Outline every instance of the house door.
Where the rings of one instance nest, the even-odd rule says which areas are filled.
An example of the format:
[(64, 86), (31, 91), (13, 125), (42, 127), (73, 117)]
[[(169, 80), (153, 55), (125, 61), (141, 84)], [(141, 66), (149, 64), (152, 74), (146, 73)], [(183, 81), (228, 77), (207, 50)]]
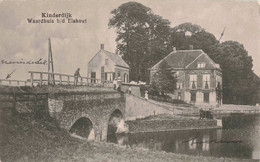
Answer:
[(126, 74), (124, 74), (124, 82), (127, 83), (128, 83), (128, 75)]
[(204, 102), (209, 103), (209, 93), (204, 93)]
[(196, 102), (196, 92), (191, 92), (191, 100), (192, 102)]
[(181, 100), (181, 92), (178, 92), (178, 94), (177, 99), (180, 100)]
[(105, 78), (104, 66), (102, 66), (101, 69), (101, 82), (104, 83), (106, 79)]
[(96, 77), (96, 72), (91, 72), (91, 83), (96, 83), (96, 79), (95, 81)]

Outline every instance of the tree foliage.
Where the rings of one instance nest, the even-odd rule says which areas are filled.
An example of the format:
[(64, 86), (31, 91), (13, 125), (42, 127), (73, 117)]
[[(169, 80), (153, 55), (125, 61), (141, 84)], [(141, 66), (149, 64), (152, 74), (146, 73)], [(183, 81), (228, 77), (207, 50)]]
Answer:
[(149, 68), (169, 53), (168, 47), (169, 43), (170, 31), (170, 22), (158, 15), (155, 15), (151, 10), (151, 9), (139, 3), (135, 2), (129, 2), (123, 4), (116, 9), (115, 9), (110, 13), (114, 16), (110, 20), (108, 25), (117, 29), (117, 47), (122, 55), (124, 60), (129, 64), (130, 68), (130, 80), (139, 81), (149, 81)]
[[(221, 66), (223, 74), (223, 103), (250, 104), (254, 103), (254, 97), (257, 92), (255, 87), (259, 87), (259, 79), (252, 70), (252, 58), (240, 43), (233, 41), (228, 41), (221, 43), (219, 43), (214, 35), (198, 25), (190, 23), (184, 23), (172, 28), (170, 26), (170, 22), (158, 15), (154, 14), (150, 8), (136, 2), (129, 2), (121, 5), (110, 13), (114, 16), (110, 20), (108, 25), (111, 27), (116, 28), (117, 34), (117, 46), (124, 60), (130, 65), (130, 80), (139, 81), (149, 81), (149, 69), (171, 52), (173, 47), (175, 47), (179, 50), (185, 50), (189, 49), (189, 45), (193, 45), (193, 49), (201, 49), (206, 53), (217, 63)], [(170, 72), (166, 70), (164, 74), (162, 71), (157, 74), (161, 82), (153, 83), (159, 89), (157, 90), (168, 92), (174, 83), (169, 81), (170, 76)], [(165, 79), (160, 79), (161, 77)]]
[(173, 28), (171, 34), (171, 41), (170, 45), (175, 47), (179, 50), (185, 50), (189, 49), (189, 45), (193, 45), (193, 48), (196, 49), (201, 49), (205, 52), (207, 53), (208, 51), (209, 46), (214, 45), (218, 42), (217, 41), (214, 35), (206, 31), (205, 30), (205, 29), (198, 25), (190, 23), (183, 23)]
[(255, 78), (255, 74), (252, 70), (253, 65), (252, 62), (253, 61), (251, 56), (248, 56), (248, 52), (244, 49), (243, 45), (237, 42), (233, 41), (228, 41), (221, 43), (210, 47), (208, 54), (215, 62), (220, 64), (222, 69), (223, 81), (223, 102), (226, 103), (249, 104), (254, 102), (252, 101), (256, 88), (259, 83)]
[(170, 65), (169, 66), (166, 60), (162, 60), (162, 61), (159, 65), (158, 69), (155, 73), (153, 77), (153, 79), (151, 85), (153, 90), (158, 92), (169, 93), (173, 93), (176, 88), (176, 80), (177, 80), (174, 74), (173, 70)]

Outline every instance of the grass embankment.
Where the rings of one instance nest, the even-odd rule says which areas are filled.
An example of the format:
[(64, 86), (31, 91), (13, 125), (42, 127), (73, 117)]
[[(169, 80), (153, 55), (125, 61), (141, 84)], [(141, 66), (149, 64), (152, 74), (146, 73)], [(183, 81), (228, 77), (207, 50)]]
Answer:
[(189, 116), (172, 115), (170, 114), (157, 114), (159, 115), (154, 115), (139, 119), (137, 120), (143, 120), (141, 121), (150, 120), (179, 120), (183, 121), (192, 120), (199, 120), (199, 117)]
[(120, 146), (112, 144), (97, 142), (89, 142), (71, 137), (67, 132), (61, 129), (56, 125), (54, 120), (47, 118), (39, 120), (35, 120), (29, 116), (23, 116), (17, 115), (12, 118), (1, 123), (1, 132), (0, 136), (1, 142), (0, 147), (0, 157), (2, 162), (15, 161), (121, 161), (173, 161), (242, 161), (238, 159), (232, 159), (216, 158), (193, 156), (178, 154), (160, 152), (156, 152), (140, 149)]

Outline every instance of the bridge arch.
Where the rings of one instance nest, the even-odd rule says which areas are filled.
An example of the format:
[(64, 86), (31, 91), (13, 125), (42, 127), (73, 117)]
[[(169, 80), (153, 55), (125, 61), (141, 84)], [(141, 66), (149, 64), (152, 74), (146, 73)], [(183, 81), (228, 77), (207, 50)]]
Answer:
[(117, 130), (118, 126), (120, 122), (123, 118), (123, 114), (119, 109), (115, 109), (109, 116), (108, 123), (107, 131), (107, 135), (115, 134)]
[(70, 126), (69, 133), (70, 133), (74, 136), (79, 136), (86, 139), (90, 140), (94, 140), (95, 138), (94, 124), (93, 123), (90, 119), (91, 118), (89, 118), (85, 116), (78, 118), (77, 120), (73, 122), (71, 128)]

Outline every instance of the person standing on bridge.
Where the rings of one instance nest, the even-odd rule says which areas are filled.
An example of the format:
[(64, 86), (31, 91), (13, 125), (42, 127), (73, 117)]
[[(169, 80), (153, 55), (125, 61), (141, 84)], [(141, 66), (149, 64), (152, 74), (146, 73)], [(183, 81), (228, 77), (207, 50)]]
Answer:
[(76, 86), (78, 82), (78, 80), (79, 76), (81, 79), (81, 76), (79, 72), (80, 70), (80, 68), (79, 68), (75, 71), (74, 76), (74, 80), (75, 78), (74, 83)]
[(117, 88), (117, 79), (116, 77), (113, 81), (113, 86), (115, 91)]
[(121, 81), (121, 77), (118, 77), (117, 80), (117, 91), (121, 91), (121, 86), (122, 82)]

